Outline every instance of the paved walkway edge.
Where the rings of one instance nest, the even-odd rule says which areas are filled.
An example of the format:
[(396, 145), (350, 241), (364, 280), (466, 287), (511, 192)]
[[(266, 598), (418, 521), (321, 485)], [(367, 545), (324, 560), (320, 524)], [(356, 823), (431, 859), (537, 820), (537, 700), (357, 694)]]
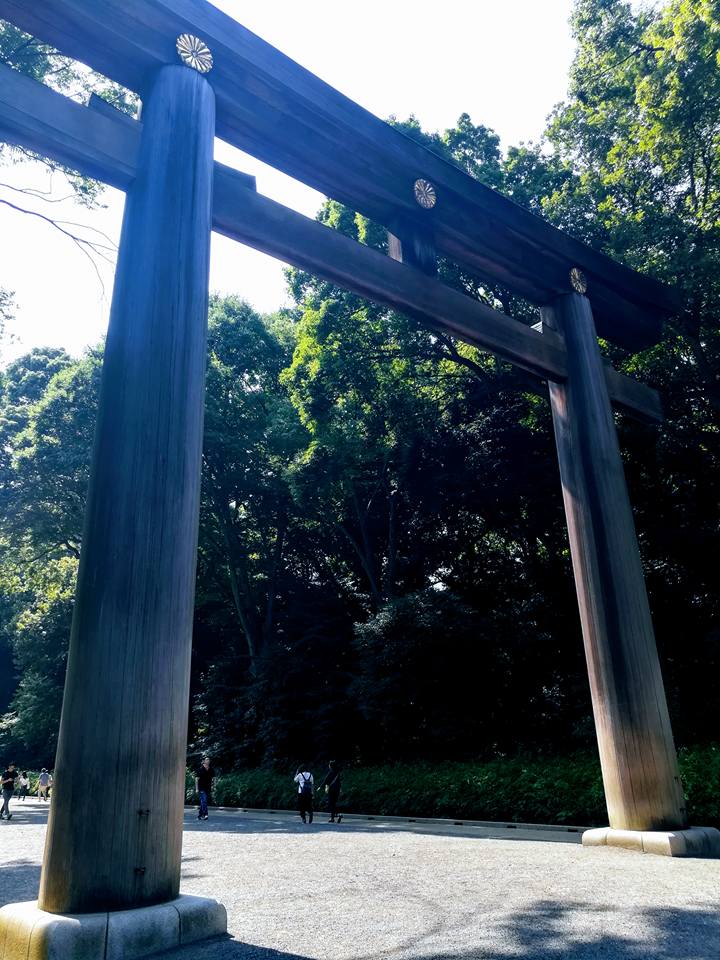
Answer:
[[(447, 826), (461, 826), (511, 830), (515, 829), (539, 831), (582, 833), (590, 828), (586, 826), (538, 824), (520, 822), (471, 820), (467, 819), (433, 818), (420, 817), (342, 813), (343, 821), (366, 821), (391, 822), (417, 824), (435, 824)], [(297, 810), (280, 808), (276, 809), (216, 806), (210, 806), (212, 810), (241, 813), (298, 816)], [(198, 804), (186, 804), (186, 809), (195, 809)]]

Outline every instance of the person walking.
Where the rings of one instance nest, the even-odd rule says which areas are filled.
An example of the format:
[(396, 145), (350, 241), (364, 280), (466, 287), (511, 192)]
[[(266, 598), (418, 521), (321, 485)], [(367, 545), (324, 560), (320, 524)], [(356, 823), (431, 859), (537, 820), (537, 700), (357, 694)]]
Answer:
[(311, 824), (313, 821), (313, 799), (314, 779), (312, 773), (302, 765), (299, 766), (293, 781), (298, 784), (298, 806), (300, 815), (303, 823), (309, 822)]
[(47, 769), (43, 767), (38, 779), (38, 799), (43, 799), (46, 803), (48, 799), (48, 792), (52, 779)]
[(342, 815), (337, 814), (338, 801), (341, 787), (341, 775), (339, 767), (336, 761), (330, 761), (328, 771), (321, 785), (324, 788), (328, 798), (328, 804), (330, 815), (329, 823), (335, 822), (340, 823), (342, 820)]
[(29, 786), (30, 782), (26, 771), (22, 771), (20, 776), (18, 782), (20, 789), (20, 799), (24, 802), (29, 790)]
[(12, 814), (10, 811), (10, 800), (13, 796), (17, 774), (14, 762), (10, 763), (2, 775), (2, 806), (0, 809), (0, 819), (4, 819), (11, 820)]
[(210, 765), (210, 760), (207, 756), (202, 759), (201, 765), (197, 771), (195, 781), (196, 789), (199, 799), (199, 805), (198, 820), (208, 820), (208, 804), (210, 800), (212, 781), (214, 773)]

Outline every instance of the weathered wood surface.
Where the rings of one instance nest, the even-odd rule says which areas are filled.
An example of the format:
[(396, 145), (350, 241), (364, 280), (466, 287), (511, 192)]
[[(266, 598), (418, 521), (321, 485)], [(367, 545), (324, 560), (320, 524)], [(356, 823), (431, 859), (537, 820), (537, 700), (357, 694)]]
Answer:
[(635, 418), (650, 424), (657, 424), (662, 423), (664, 418), (663, 409), (660, 397), (656, 390), (617, 371), (609, 363), (603, 362), (603, 368), (607, 391), (614, 406)]
[(171, 900), (178, 894), (179, 883), (203, 422), (215, 96), (201, 75), (180, 65), (164, 67), (159, 73), (147, 99), (136, 177), (127, 197), (106, 349), (56, 765), (57, 770), (40, 890), (40, 908), (53, 912), (80, 913), (124, 908)]
[[(92, 96), (88, 108), (7, 66), (0, 64), (0, 139), (48, 157), (72, 169), (122, 190), (127, 190), (136, 176), (142, 124), (128, 115), (122, 113), (96, 95)], [(255, 190), (255, 176), (237, 171), (231, 171), (237, 184)]]
[(237, 188), (223, 171), (216, 178), (214, 230), (339, 284), (344, 287), (416, 318), (431, 328), (438, 328), (477, 345), (539, 376), (565, 377), (564, 351), (561, 339), (537, 334), (528, 327), (410, 267), (255, 193)]
[[(550, 331), (540, 334), (422, 274), (262, 196), (251, 196), (255, 178), (215, 163), (213, 228), (221, 233), (384, 304), (412, 314), (422, 323), (521, 364), (530, 356), (533, 372), (542, 377), (564, 377), (564, 342)], [(134, 174), (141, 125), (117, 114), (114, 122), (105, 107), (101, 116), (6, 68), (0, 67), (0, 136), (38, 150), (79, 170), (123, 187)], [(655, 423), (663, 418), (656, 391), (614, 371), (607, 372), (611, 397), (624, 411)], [(513, 353), (505, 354), (513, 338), (517, 341)], [(496, 339), (494, 332), (499, 328), (504, 335), (508, 324), (507, 336)], [(106, 143), (102, 156), (96, 146)]]
[(564, 384), (551, 383), (549, 387), (566, 515), (610, 825), (617, 829), (656, 830), (680, 828), (686, 825), (685, 807), (633, 519), (589, 301), (579, 294), (568, 294), (543, 311), (545, 321), (565, 335), (569, 376)]
[(118, 119), (118, 111), (113, 110), (114, 117), (90, 111), (40, 83), (0, 63), (0, 138), (43, 155), (82, 173), (124, 190), (133, 182), (137, 168), (141, 126), (137, 123), (122, 124)]
[[(682, 308), (677, 293), (652, 279), (633, 272), (570, 237), (482, 184), (366, 111), (204, 0), (32, 0), (0, 0), (0, 15), (141, 94), (154, 67), (175, 61), (175, 38), (185, 31), (199, 36), (210, 46), (216, 63), (208, 78), (215, 89), (218, 107), (217, 130), (220, 137), (392, 229), (398, 218), (431, 230), (439, 252), (536, 303), (543, 304), (569, 289), (568, 271), (579, 265), (590, 278), (600, 335), (632, 348), (659, 340), (661, 318)], [(422, 210), (414, 199), (413, 186), (417, 177), (427, 178), (436, 186), (438, 201), (433, 210)]]
[[(658, 391), (617, 371), (608, 360), (603, 359), (603, 367), (607, 390), (613, 405), (637, 419), (652, 424), (661, 424), (664, 418), (662, 405)], [(554, 335), (557, 331), (553, 320), (551, 324), (542, 320), (530, 327), (536, 332)]]
[(392, 225), (392, 229), (387, 231), (387, 248), (388, 256), (397, 261), (417, 268), (429, 276), (436, 276), (438, 271), (438, 262), (437, 251), (431, 231), (421, 229), (414, 225), (398, 222)]

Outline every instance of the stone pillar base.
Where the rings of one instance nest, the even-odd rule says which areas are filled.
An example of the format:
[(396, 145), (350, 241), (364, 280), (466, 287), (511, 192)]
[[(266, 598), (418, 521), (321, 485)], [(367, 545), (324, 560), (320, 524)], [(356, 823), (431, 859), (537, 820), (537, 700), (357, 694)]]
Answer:
[(209, 937), (225, 934), (227, 930), (227, 917), (225, 907), (215, 900), (187, 895), (182, 895), (173, 901), (148, 907), (118, 911), (77, 915), (59, 915), (40, 910), (36, 901), (10, 904), (0, 909), (0, 960), (101, 960), (129, 960), (148, 956)]
[(583, 833), (581, 843), (585, 846), (607, 846), (623, 848), (638, 852), (677, 857), (689, 857), (716, 858), (720, 857), (720, 831), (714, 828), (695, 827), (677, 831), (644, 831), (622, 830), (607, 827), (588, 830)]

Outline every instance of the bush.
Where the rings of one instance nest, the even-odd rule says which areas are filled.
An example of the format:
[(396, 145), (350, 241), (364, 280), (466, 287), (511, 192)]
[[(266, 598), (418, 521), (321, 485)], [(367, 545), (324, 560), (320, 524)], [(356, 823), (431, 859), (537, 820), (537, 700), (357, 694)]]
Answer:
[(679, 765), (687, 802), (690, 822), (698, 825), (720, 827), (720, 744), (715, 743), (700, 747), (681, 748), (679, 752)]
[[(459, 763), (407, 763), (384, 766), (349, 768), (343, 772), (342, 809), (347, 812), (388, 815), (584, 825), (590, 826), (608, 823), (599, 765), (595, 755), (577, 754), (569, 757), (519, 758)], [(295, 809), (296, 790), (291, 773), (270, 769), (251, 769), (218, 776), (212, 798), (217, 805), (269, 809)], [(705, 825), (720, 825), (720, 744), (680, 750), (680, 766), (688, 802), (690, 822)], [(316, 804), (324, 806), (324, 795), (316, 791)], [(189, 773), (188, 790), (191, 795), (194, 785)]]

